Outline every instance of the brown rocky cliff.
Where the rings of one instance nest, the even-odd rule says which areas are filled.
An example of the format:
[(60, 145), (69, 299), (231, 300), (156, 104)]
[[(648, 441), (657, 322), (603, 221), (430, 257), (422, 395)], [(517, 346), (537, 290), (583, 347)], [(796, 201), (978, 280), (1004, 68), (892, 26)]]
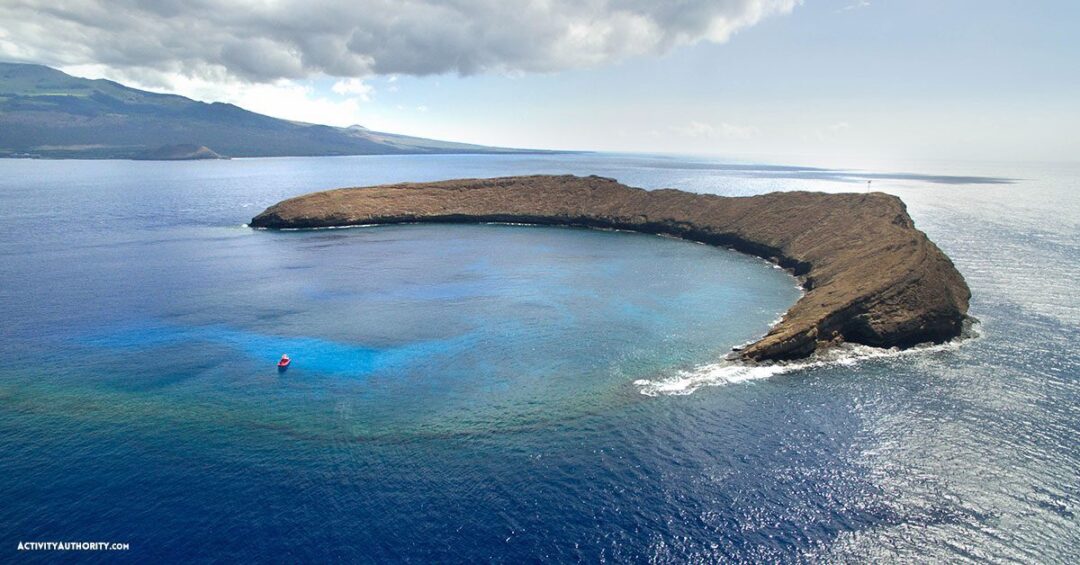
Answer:
[(772, 260), (801, 277), (806, 293), (765, 336), (739, 353), (745, 360), (775, 360), (805, 357), (822, 347), (843, 341), (882, 347), (906, 347), (925, 342), (941, 342), (960, 335), (970, 295), (967, 285), (950, 260), (923, 233), (915, 228), (901, 200), (883, 193), (841, 194), (787, 192), (737, 198), (689, 193), (670, 189), (650, 191), (629, 187), (601, 177), (531, 176), (490, 179), (471, 179), (333, 190), (309, 194), (280, 202), (252, 219), (252, 228), (300, 228), (420, 222), (506, 222), (610, 228), (669, 235), (734, 249)]

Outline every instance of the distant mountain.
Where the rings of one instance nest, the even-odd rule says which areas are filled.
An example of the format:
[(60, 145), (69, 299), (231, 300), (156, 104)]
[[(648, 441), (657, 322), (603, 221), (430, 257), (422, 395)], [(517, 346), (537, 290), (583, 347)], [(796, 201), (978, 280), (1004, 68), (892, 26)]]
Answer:
[(176, 95), (154, 93), (127, 87), (112, 81), (78, 78), (42, 65), (0, 63), (0, 157), (189, 159), (231, 157), (355, 155), (378, 154), (529, 153), (538, 151), (507, 149), (433, 140), (374, 131), (358, 126), (344, 128), (290, 121), (264, 116), (227, 103), (204, 103)]

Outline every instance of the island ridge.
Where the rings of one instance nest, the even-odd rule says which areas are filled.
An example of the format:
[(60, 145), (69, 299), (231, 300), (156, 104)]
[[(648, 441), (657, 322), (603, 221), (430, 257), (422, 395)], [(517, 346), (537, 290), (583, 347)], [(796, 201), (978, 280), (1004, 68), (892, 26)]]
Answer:
[(736, 353), (747, 362), (804, 358), (819, 350), (845, 342), (881, 347), (909, 347), (921, 343), (946, 341), (961, 335), (971, 291), (949, 258), (914, 225), (901, 199), (884, 193), (844, 194), (781, 192), (749, 197), (726, 197), (668, 189), (648, 190), (626, 186), (607, 178), (539, 175), (486, 179), (469, 179), (337, 189), (308, 194), (276, 203), (251, 220), (251, 227), (276, 229), (435, 222), (504, 222), (614, 229), (666, 235), (728, 248), (763, 257), (789, 270), (799, 278), (805, 293), (764, 337)]

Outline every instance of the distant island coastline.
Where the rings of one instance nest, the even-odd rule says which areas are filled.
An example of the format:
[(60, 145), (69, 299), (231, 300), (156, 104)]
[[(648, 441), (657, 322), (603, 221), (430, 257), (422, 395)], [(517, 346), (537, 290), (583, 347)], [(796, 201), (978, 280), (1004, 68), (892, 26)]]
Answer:
[(497, 222), (618, 229), (673, 236), (733, 249), (766, 258), (798, 276), (806, 293), (764, 337), (736, 353), (746, 361), (769, 361), (804, 358), (824, 348), (846, 342), (881, 347), (908, 347), (927, 342), (943, 342), (961, 335), (971, 291), (948, 257), (914, 226), (901, 199), (883, 193), (845, 194), (785, 192), (749, 197), (722, 197), (667, 189), (650, 191), (629, 187), (604, 177), (540, 176), (471, 179), (339, 189), (308, 194), (277, 203), (250, 220), (251, 227), (275, 229), (436, 222), (466, 223)]
[[(215, 158), (214, 155), (235, 157), (320, 156), (416, 154), (497, 154), (570, 153), (563, 151), (504, 148), (437, 140), (370, 130), (359, 125), (337, 127), (278, 119), (222, 102), (206, 103), (175, 95), (138, 90), (107, 80), (77, 78), (46, 66), (28, 64), (0, 63), (0, 157), (18, 158), (137, 159), (189, 160)], [(195, 151), (177, 151), (176, 147), (195, 147)]]

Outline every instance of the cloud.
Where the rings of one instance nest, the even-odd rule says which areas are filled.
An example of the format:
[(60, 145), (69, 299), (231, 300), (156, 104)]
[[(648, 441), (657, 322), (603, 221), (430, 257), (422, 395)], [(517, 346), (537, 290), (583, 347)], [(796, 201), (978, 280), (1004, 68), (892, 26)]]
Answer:
[(98, 64), (134, 76), (182, 76), (202, 80), (236, 79), (262, 83), (322, 75), (341, 77), (402, 74), (407, 75), (544, 72), (598, 65), (636, 56), (661, 54), (679, 46), (703, 41), (724, 42), (734, 33), (773, 15), (788, 13), (803, 0), (686, 0), (674, 3), (642, 0), (259, 0), (5, 0), (0, 3), (0, 58), (38, 62), (59, 66)]
[(340, 95), (353, 95), (363, 101), (369, 101), (374, 92), (374, 88), (368, 84), (364, 83), (362, 79), (354, 78), (350, 78), (337, 81), (331, 88), (332, 91)]
[(814, 137), (819, 141), (826, 141), (835, 139), (841, 137), (842, 133), (852, 128), (851, 124), (845, 121), (841, 121), (828, 125), (823, 129), (819, 129), (814, 132)]
[(838, 12), (842, 12), (860, 9), (866, 8), (871, 6), (870, 0), (855, 0), (855, 1), (837, 10)]
[(690, 137), (713, 139), (746, 140), (756, 137), (760, 132), (759, 128), (752, 126), (731, 124), (724, 122), (714, 125), (697, 121), (692, 121), (684, 126), (678, 126), (670, 128), (677, 134)]
[(67, 72), (89, 78), (120, 78), (124, 83), (152, 91), (180, 94), (198, 100), (209, 102), (218, 101), (232, 103), (249, 110), (289, 120), (343, 126), (369, 121), (369, 110), (363, 103), (368, 102), (374, 89), (361, 81), (341, 80), (331, 88), (338, 96), (324, 96), (310, 84), (286, 79), (280, 79), (264, 83), (253, 83), (233, 78), (195, 78), (157, 73), (117, 73), (101, 65), (83, 65), (63, 68)]

